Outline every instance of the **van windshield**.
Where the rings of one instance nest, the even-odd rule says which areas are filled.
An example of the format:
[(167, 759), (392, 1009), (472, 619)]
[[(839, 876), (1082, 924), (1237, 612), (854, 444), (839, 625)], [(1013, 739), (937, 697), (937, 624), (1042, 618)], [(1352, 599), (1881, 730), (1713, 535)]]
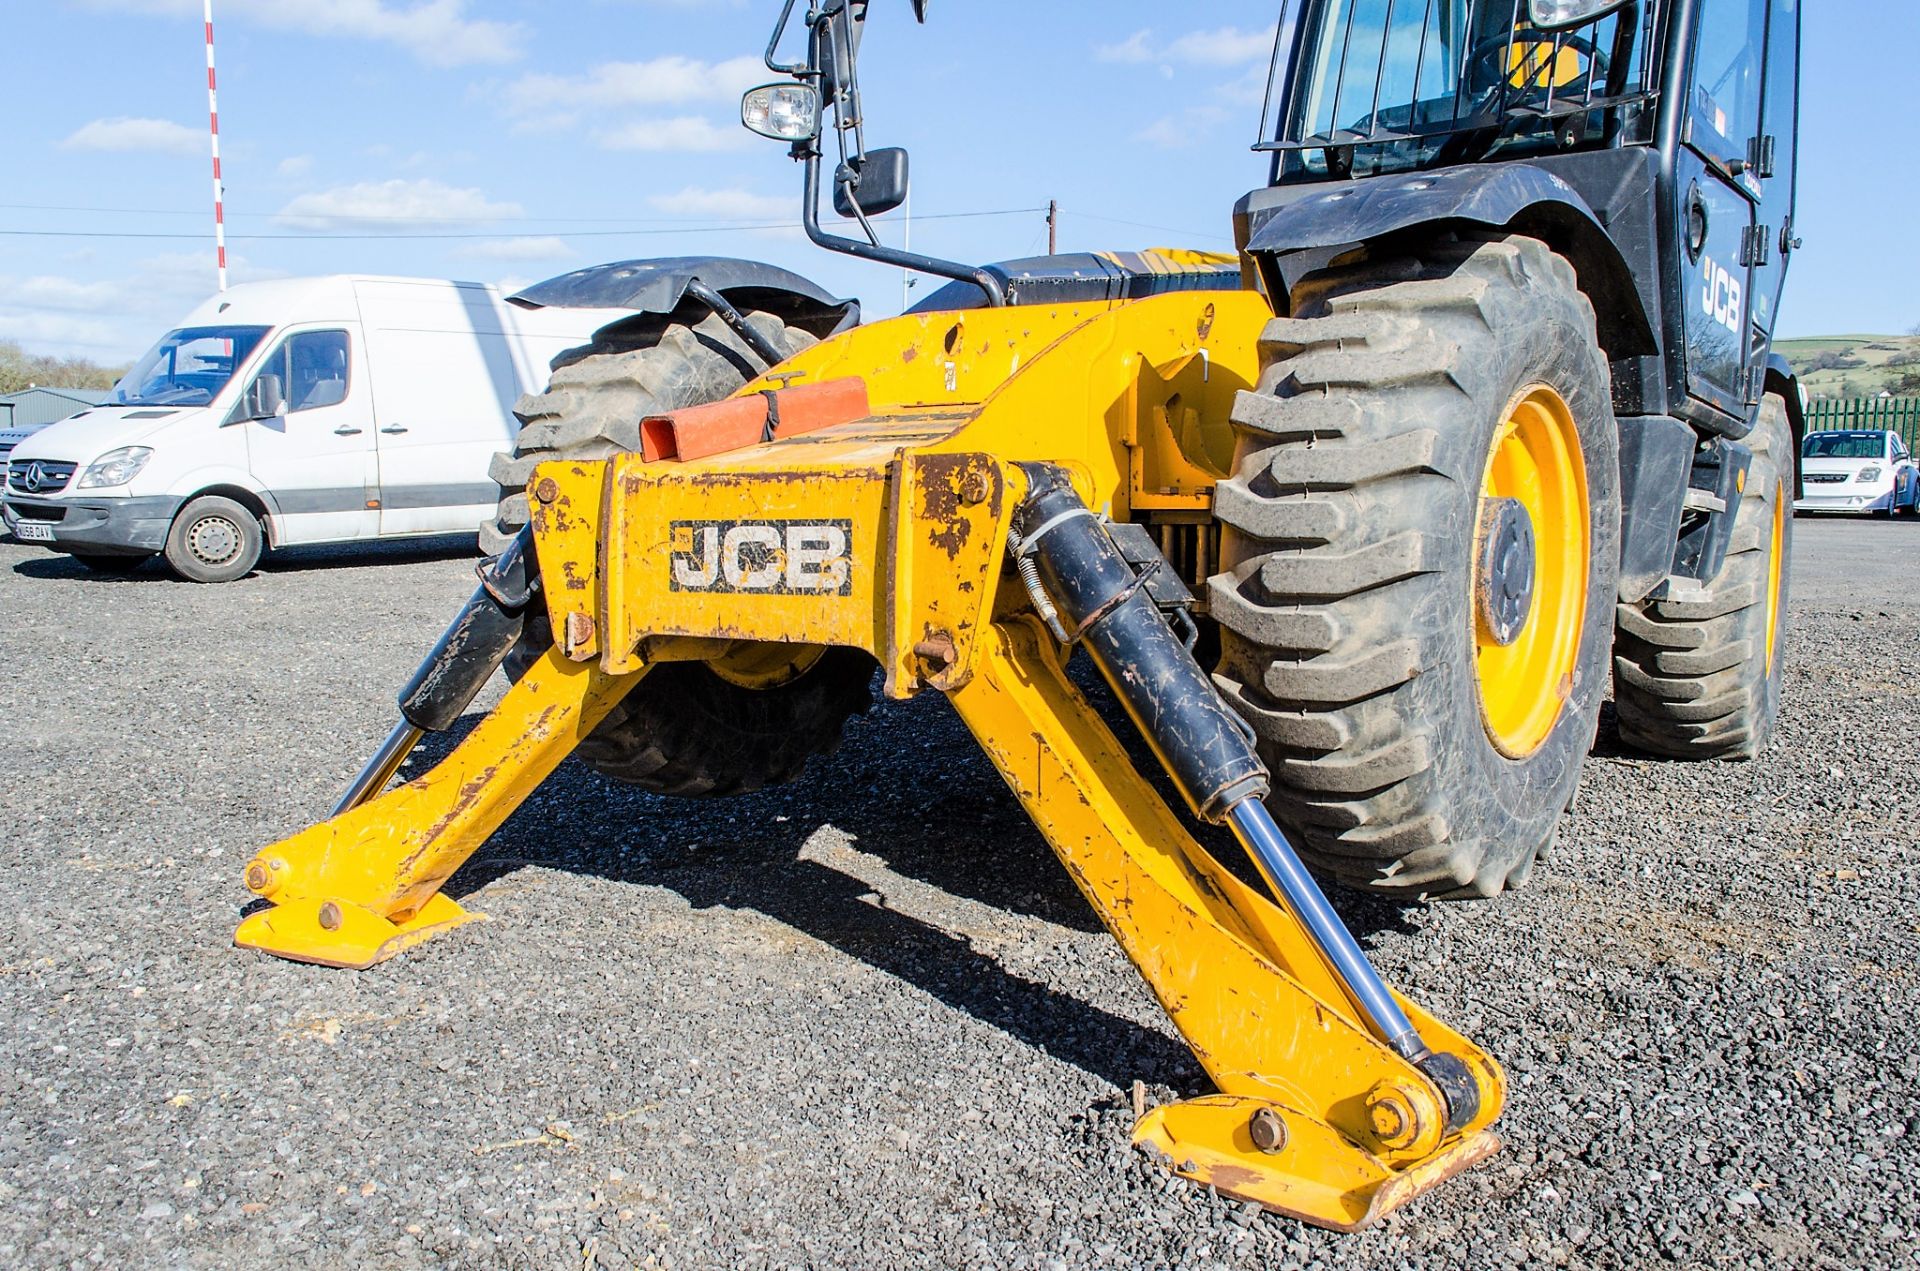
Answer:
[(178, 329), (167, 334), (117, 383), (105, 405), (148, 406), (195, 406), (209, 404), (271, 329), (265, 326), (221, 326)]

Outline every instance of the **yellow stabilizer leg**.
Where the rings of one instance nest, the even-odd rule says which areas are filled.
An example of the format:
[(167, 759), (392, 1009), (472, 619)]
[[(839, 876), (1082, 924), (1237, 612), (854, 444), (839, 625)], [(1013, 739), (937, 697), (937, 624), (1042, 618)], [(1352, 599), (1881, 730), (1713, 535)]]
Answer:
[(1164, 1156), (1175, 1172), (1224, 1192), (1328, 1228), (1356, 1230), (1497, 1148), (1488, 1128), (1503, 1106), (1504, 1078), (1493, 1060), (1467, 1040), (1396, 994), (1427, 1045), (1462, 1058), (1481, 1092), (1478, 1114), (1455, 1134), (1446, 1132), (1443, 1096), (1424, 1074), (1358, 1024), (1339, 983), (1293, 917), (1215, 862), (1135, 770), (1126, 753), (1085, 699), (1066, 679), (1053, 641), (1030, 619), (1013, 619), (981, 632), (977, 674), (949, 697), (1222, 1093), (1153, 1110), (1136, 1127), (1135, 1142)]
[(234, 943), (294, 960), (351, 968), (369, 967), (438, 932), (476, 917), (437, 891), (645, 674), (645, 670), (616, 677), (550, 649), (438, 767), (426, 775), (259, 852), (246, 868), (246, 886), (273, 905), (243, 919)]

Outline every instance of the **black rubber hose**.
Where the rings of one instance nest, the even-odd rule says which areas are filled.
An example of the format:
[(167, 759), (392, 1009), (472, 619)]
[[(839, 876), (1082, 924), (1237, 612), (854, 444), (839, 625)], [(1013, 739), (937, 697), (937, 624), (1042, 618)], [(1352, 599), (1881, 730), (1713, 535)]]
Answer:
[(1023, 463), (1031, 491), (1014, 518), (1020, 553), (1037, 561), (1041, 583), (1057, 609), (1067, 632), (1085, 643), (1118, 698), (1174, 780), (1195, 814), (1212, 823), (1222, 822), (1230, 808), (1248, 798), (1263, 799), (1269, 787), (1268, 774), (1238, 717), (1223, 704), (1215, 687), (1155, 607), (1142, 582), (1057, 466)]

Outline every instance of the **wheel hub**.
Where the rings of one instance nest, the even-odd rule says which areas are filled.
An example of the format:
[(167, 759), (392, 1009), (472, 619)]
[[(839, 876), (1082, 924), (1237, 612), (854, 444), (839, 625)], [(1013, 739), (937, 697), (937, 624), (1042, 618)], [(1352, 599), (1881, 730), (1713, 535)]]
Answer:
[(1501, 647), (1511, 646), (1519, 638), (1532, 611), (1536, 570), (1536, 547), (1532, 521), (1523, 502), (1514, 498), (1486, 499), (1481, 516), (1482, 534), (1476, 578), (1476, 603), (1480, 629), (1487, 640)]
[(231, 560), (241, 548), (241, 535), (237, 526), (222, 517), (207, 517), (195, 523), (188, 532), (187, 545), (196, 558), (209, 565), (221, 565)]

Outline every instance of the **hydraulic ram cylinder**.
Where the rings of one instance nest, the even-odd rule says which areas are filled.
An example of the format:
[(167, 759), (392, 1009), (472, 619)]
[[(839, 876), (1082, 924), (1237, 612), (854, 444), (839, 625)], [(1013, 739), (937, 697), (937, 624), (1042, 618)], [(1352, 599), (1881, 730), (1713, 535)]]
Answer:
[(1146, 594), (1142, 581), (1056, 466), (1025, 463), (1031, 492), (1015, 517), (1016, 555), (1038, 567), (1022, 574), (1037, 581), (1045, 593), (1035, 598), (1044, 615), (1051, 610), (1063, 634), (1085, 645), (1117, 697), (1155, 751), (1195, 814), (1212, 823), (1229, 822), (1274, 892), (1296, 916), (1375, 1034), (1412, 1063), (1434, 1057), (1264, 807), (1270, 779), (1243, 721), (1225, 705), (1210, 680)]
[(500, 555), (482, 562), (478, 570), (480, 584), (398, 696), (401, 720), (337, 802), (331, 815), (338, 816), (380, 793), (425, 733), (443, 731), (457, 721), (523, 634), (527, 610), (539, 586), (531, 551), (531, 529), (526, 527)]

